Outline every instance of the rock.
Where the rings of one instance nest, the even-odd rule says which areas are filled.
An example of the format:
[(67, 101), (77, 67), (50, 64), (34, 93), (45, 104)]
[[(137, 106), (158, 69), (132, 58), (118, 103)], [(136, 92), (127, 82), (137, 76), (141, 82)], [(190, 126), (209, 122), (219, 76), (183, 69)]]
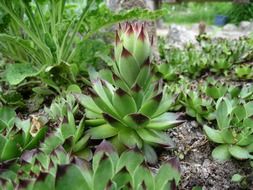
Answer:
[(196, 41), (195, 36), (198, 34), (187, 29), (186, 28), (186, 27), (173, 24), (171, 25), (170, 25), (167, 36), (167, 39), (168, 43), (179, 47), (182, 46), (187, 43), (196, 43)]
[(237, 29), (236, 25), (232, 24), (226, 24), (223, 28), (224, 31), (233, 31), (237, 30)]
[(153, 0), (145, 0), (145, 2), (148, 8), (152, 10), (154, 10), (155, 9), (154, 2)]
[(253, 24), (251, 22), (247, 21), (243, 21), (239, 24), (239, 28), (244, 31), (247, 30), (245, 31), (250, 30), (253, 28)]

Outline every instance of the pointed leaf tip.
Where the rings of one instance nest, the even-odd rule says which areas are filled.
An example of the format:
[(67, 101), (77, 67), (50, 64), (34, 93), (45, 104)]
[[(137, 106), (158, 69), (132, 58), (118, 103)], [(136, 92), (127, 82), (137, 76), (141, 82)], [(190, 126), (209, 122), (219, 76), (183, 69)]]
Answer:
[(133, 91), (138, 93), (141, 89), (141, 88), (137, 83), (130, 89)]
[(123, 48), (121, 56), (126, 58), (130, 56), (132, 56), (132, 55), (123, 45)]
[(120, 39), (118, 31), (116, 30), (115, 38), (116, 46), (120, 43)]
[(143, 190), (147, 190), (147, 187), (145, 181), (143, 180), (141, 184)]
[(179, 172), (181, 171), (179, 159), (176, 157), (174, 157), (170, 159), (166, 162), (169, 164), (176, 170)]
[(142, 124), (149, 120), (150, 119), (146, 116), (142, 114), (138, 113), (134, 114), (132, 114), (130, 115), (133, 120), (136, 124)]
[(149, 56), (145, 61), (143, 65), (144, 66), (149, 66), (151, 63)]
[(43, 181), (41, 182), (45, 181), (45, 180), (48, 175), (48, 173), (44, 172), (40, 172), (39, 176), (37, 177), (37, 181)]
[(67, 170), (70, 165), (66, 164), (67, 165), (58, 165), (57, 167), (56, 176), (56, 180), (59, 180), (60, 177), (64, 176), (64, 174), (65, 174)]
[(128, 35), (130, 35), (134, 33), (134, 30), (132, 24), (130, 24), (126, 33)]
[(160, 102), (163, 96), (163, 93), (162, 92), (160, 93), (153, 98), (155, 101)]
[(118, 122), (115, 118), (110, 115), (106, 113), (103, 113), (103, 116), (106, 121), (110, 124), (117, 123)]
[(119, 95), (121, 97), (125, 95), (127, 93), (125, 91), (120, 88), (119, 87), (116, 91), (117, 95)]
[(139, 33), (138, 39), (141, 39), (139, 40), (144, 41), (146, 37), (145, 32), (144, 25), (142, 25), (141, 28), (140, 35)]
[(100, 152), (104, 152), (111, 153), (115, 152), (115, 150), (111, 143), (110, 143), (105, 140), (103, 140), (96, 148), (95, 153)]

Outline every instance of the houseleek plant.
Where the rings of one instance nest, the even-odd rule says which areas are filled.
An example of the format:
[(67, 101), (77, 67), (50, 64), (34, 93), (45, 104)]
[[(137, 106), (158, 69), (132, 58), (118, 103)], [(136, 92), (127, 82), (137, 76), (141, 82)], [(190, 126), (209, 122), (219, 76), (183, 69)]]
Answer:
[(151, 43), (148, 34), (145, 29), (145, 24), (137, 23), (126, 23), (116, 31), (115, 52), (115, 61), (112, 62), (112, 71), (107, 70), (103, 70), (98, 73), (92, 73), (91, 76), (92, 87), (87, 95), (78, 95), (79, 102), (86, 108), (87, 119), (86, 124), (91, 128), (86, 132), (89, 133), (92, 139), (109, 139), (120, 152), (126, 148), (137, 148), (142, 149), (145, 153), (146, 159), (150, 162), (155, 162), (157, 157), (153, 147), (159, 145), (167, 147), (173, 147), (173, 144), (166, 130), (182, 122), (179, 118), (180, 114), (168, 113), (167, 111), (173, 101), (166, 93), (166, 87), (164, 87), (162, 81), (155, 81), (152, 74), (151, 53)]

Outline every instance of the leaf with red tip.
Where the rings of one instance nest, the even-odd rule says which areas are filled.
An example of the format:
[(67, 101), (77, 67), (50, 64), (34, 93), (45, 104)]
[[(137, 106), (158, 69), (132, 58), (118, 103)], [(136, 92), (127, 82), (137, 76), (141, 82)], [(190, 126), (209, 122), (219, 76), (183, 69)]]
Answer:
[(115, 108), (121, 116), (122, 117), (123, 117), (128, 114), (133, 113), (137, 111), (137, 108), (134, 99), (127, 93), (123, 90), (119, 88), (120, 89), (117, 89), (113, 97), (112, 101)]
[(133, 178), (134, 184), (134, 189), (142, 189), (146, 188), (148, 190), (155, 190), (156, 188), (155, 189), (154, 177), (153, 177), (151, 172), (146, 166), (140, 165), (142, 166), (137, 167), (136, 172), (135, 170)]
[(179, 161), (177, 158), (173, 158), (166, 163), (162, 164), (162, 165), (159, 170), (157, 174), (155, 180), (157, 190), (158, 189), (165, 189), (168, 185), (174, 181), (176, 185), (179, 183), (180, 177), (180, 170)]
[(149, 119), (150, 121), (149, 117), (146, 116), (146, 115), (139, 113), (132, 113), (134, 114), (130, 114), (126, 116), (123, 118), (125, 122), (126, 122), (129, 127), (133, 128), (137, 129), (135, 128), (140, 128), (145, 126), (147, 123), (148, 125)]
[(145, 60), (147, 60), (148, 56), (149, 58), (151, 54), (151, 45), (149, 41), (148, 35), (145, 30), (143, 26), (142, 27), (136, 42), (133, 55), (134, 55), (139, 65), (140, 66), (144, 64)]
[(112, 144), (105, 140), (103, 140), (96, 148), (95, 153), (100, 152), (106, 152), (110, 154), (116, 152), (116, 151), (112, 145)]
[(50, 189), (54, 189), (54, 176), (50, 175), (52, 174), (41, 172), (37, 178), (34, 184), (33, 189), (34, 190), (41, 190)]
[[(100, 162), (98, 166), (97, 164), (97, 167), (93, 167), (94, 171), (93, 182), (93, 189), (100, 190), (104, 190), (106, 187), (108, 183), (113, 176), (114, 172), (114, 168), (113, 163), (110, 157), (103, 159), (103, 157), (102, 157)], [(105, 154), (104, 155), (105, 157)]]
[[(126, 167), (130, 174), (132, 175), (136, 168), (144, 161), (144, 157), (143, 156), (140, 152), (135, 152), (134, 150), (130, 150), (122, 153), (119, 159), (117, 166), (116, 171), (120, 171), (123, 167)], [(132, 161), (129, 161), (130, 160)]]
[(119, 66), (119, 70), (122, 77), (128, 85), (130, 87), (132, 87), (136, 80), (139, 72), (140, 68), (138, 64), (133, 56), (127, 49), (123, 47), (123, 50), (121, 55), (120, 60), (118, 64)]
[(163, 93), (161, 93), (157, 95), (144, 103), (141, 108), (139, 112), (151, 118), (152, 118), (153, 114), (157, 111), (157, 109), (159, 106), (163, 96)]

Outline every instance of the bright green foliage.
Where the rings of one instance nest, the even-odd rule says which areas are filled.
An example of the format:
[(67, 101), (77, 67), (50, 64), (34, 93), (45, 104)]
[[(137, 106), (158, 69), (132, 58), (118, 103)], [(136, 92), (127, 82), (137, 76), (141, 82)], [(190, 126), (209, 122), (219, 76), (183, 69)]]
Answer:
[(196, 118), (196, 119), (199, 123), (203, 123), (203, 120), (211, 120), (213, 116), (212, 114), (213, 110), (212, 100), (207, 98), (208, 97), (202, 97), (199, 95), (201, 94), (196, 91), (189, 91), (191, 90), (183, 92), (183, 96), (181, 102), (182, 104), (185, 108), (186, 114), (190, 116), (191, 117)]
[(50, 117), (51, 121), (58, 122), (59, 126), (53, 130), (48, 133), (44, 141), (41, 145), (41, 149), (45, 152), (49, 154), (56, 148), (60, 145), (64, 147), (67, 152), (71, 152), (71, 154), (87, 160), (90, 160), (92, 156), (91, 150), (87, 146), (88, 141), (91, 135), (85, 133), (85, 120), (84, 116), (80, 121), (76, 121), (75, 117), (79, 109), (79, 105), (76, 102), (76, 100), (72, 94), (68, 94), (65, 98), (60, 97), (56, 99), (46, 111)]
[[(4, 11), (3, 17), (5, 22), (1, 23), (0, 44), (1, 52), (5, 56), (17, 63), (7, 67), (5, 79), (12, 85), (16, 85), (20, 83), (25, 79), (31, 77), (37, 77), (45, 84), (53, 88), (56, 92), (60, 93), (62, 89), (60, 87), (68, 84), (75, 83), (77, 77), (81, 72), (86, 71), (87, 65), (96, 60), (95, 52), (106, 55), (110, 52), (110, 47), (100, 40), (88, 40), (92, 35), (102, 28), (124, 20), (136, 18), (136, 17), (153, 19), (165, 13), (161, 10), (153, 13), (147, 10), (138, 9), (120, 13), (113, 13), (107, 8), (103, 0), (94, 0), (80, 1), (72, 3), (65, 0), (39, 1), (24, 0), (16, 1), (2, 0), (0, 3), (1, 10)], [(87, 59), (87, 56), (92, 58), (92, 60)], [(93, 51), (90, 50), (92, 46)], [(84, 58), (82, 55), (86, 55)]]
[[(76, 157), (71, 157), (60, 147), (54, 150), (50, 156), (41, 151), (35, 149), (24, 153), (20, 159), (20, 163), (14, 164), (12, 169), (8, 172), (3, 172), (0, 176), (0, 184), (2, 183), (3, 187), (10, 186), (10, 189), (14, 189), (14, 181), (18, 182), (17, 188), (34, 189), (59, 190), (67, 189), (104, 190), (104, 189), (113, 190), (127, 189), (142, 190), (146, 189), (153, 190), (174, 190), (180, 179), (179, 166), (179, 162), (174, 158), (162, 164), (155, 173), (145, 164), (143, 155), (137, 150), (128, 150), (124, 152), (119, 156), (109, 142), (103, 141), (97, 148), (93, 159), (91, 167), (83, 160)], [(18, 171), (19, 175), (16, 174)]]
[(47, 130), (47, 126), (45, 126), (45, 119), (41, 117), (42, 118), (33, 118), (31, 122), (30, 119), (25, 120), (21, 120), (16, 117), (15, 111), (11, 109), (3, 106), (0, 110), (0, 133), (1, 131), (0, 138), (0, 161), (4, 161), (13, 159), (19, 157), (24, 150), (28, 150), (37, 147), (42, 139), (43, 139)]
[[(180, 75), (186, 76), (192, 79), (196, 79), (204, 74), (209, 74), (213, 73), (215, 75), (220, 76), (221, 74), (227, 76), (231, 70), (232, 72), (236, 68), (236, 64), (247, 60), (247, 56), (245, 56), (252, 48), (250, 41), (250, 39), (246, 39), (242, 38), (237, 40), (216, 39), (211, 39), (207, 37), (199, 40), (199, 47), (191, 44), (187, 45), (184, 49), (174, 47), (166, 46), (165, 41), (161, 40), (159, 47), (159, 49), (162, 61), (162, 64), (157, 65), (156, 69), (165, 80), (172, 81), (176, 81), (182, 76)], [(247, 74), (246, 77), (250, 77)], [(236, 70), (236, 75), (238, 72)]]
[(241, 65), (243, 66), (239, 66), (235, 68), (235, 74), (236, 74), (238, 78), (247, 79), (251, 79), (253, 77), (252, 72), (253, 74), (252, 70), (253, 71), (251, 66), (249, 65)]
[(220, 98), (217, 103), (216, 108), (216, 112), (215, 112), (217, 124), (217, 129), (210, 128), (206, 125), (204, 126), (204, 130), (206, 134), (210, 140), (221, 145), (218, 146), (213, 150), (212, 155), (215, 159), (222, 160), (228, 160), (231, 156), (238, 159), (249, 159), (253, 158), (250, 153), (253, 151), (252, 147), (253, 139), (253, 121), (251, 118), (253, 114), (252, 105), (253, 107), (253, 102), (251, 101), (240, 105), (237, 101), (224, 98)]
[(173, 146), (172, 142), (165, 130), (174, 126), (182, 121), (178, 120), (179, 114), (165, 112), (171, 107), (172, 99), (165, 93), (167, 88), (163, 88), (162, 81), (154, 81), (151, 72), (152, 67), (150, 62), (151, 56), (151, 45), (143, 24), (130, 24), (126, 23), (116, 34), (115, 55), (115, 62), (113, 62), (113, 73), (107, 70), (103, 70), (99, 73), (91, 72), (92, 89), (90, 89), (89, 95), (78, 95), (79, 102), (86, 108), (86, 116), (90, 119), (86, 121), (87, 125), (91, 127), (88, 131), (92, 139), (101, 139), (110, 138), (111, 142), (120, 150), (125, 146), (131, 148), (137, 147), (144, 150), (145, 154), (150, 161), (155, 162), (156, 158), (155, 153), (151, 146), (156, 145), (161, 145), (169, 147)]
[(238, 23), (242, 21), (244, 21), (251, 20), (253, 17), (253, 1), (251, 0), (249, 0), (249, 3), (239, 3), (233, 4), (233, 5), (227, 13), (229, 17), (231, 22)]

